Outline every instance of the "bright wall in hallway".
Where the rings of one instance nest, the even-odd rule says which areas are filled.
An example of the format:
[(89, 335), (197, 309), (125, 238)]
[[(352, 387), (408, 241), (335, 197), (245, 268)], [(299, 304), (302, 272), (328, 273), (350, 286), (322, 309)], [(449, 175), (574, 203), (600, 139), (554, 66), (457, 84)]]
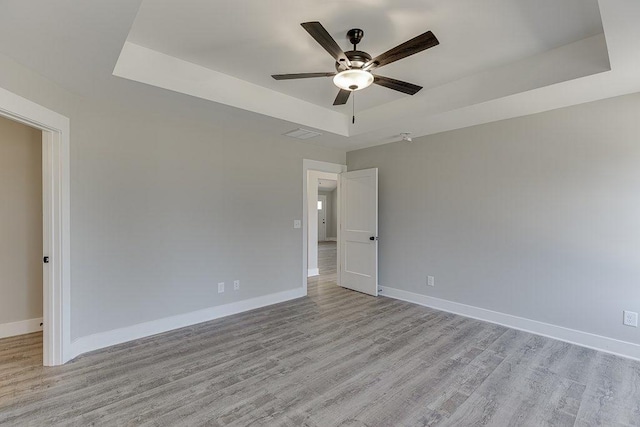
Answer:
[(43, 290), (42, 263), (43, 250), (42, 177), (42, 132), (0, 116), (0, 325), (10, 323), (42, 318), (43, 300)]

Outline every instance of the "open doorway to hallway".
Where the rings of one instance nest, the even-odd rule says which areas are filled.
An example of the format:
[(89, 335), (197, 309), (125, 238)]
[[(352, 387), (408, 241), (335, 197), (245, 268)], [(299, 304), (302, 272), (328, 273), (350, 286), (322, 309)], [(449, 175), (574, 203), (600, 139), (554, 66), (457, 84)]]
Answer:
[[(339, 178), (346, 170), (346, 165), (303, 159), (303, 219), (302, 223), (303, 233), (303, 263), (302, 267), (303, 279), (303, 289), (307, 292), (309, 283), (317, 283), (319, 278), (326, 276), (336, 285), (339, 281), (339, 260), (340, 253), (337, 243), (340, 237), (340, 222), (339, 218), (340, 204), (340, 191)], [(325, 227), (318, 229), (318, 224)]]
[(340, 286), (374, 296), (378, 294), (378, 168), (371, 168), (347, 172), (345, 165), (335, 164), (303, 159), (303, 261), (302, 265), (303, 281), (303, 291), (307, 295), (309, 278), (321, 274), (318, 263), (318, 235), (318, 179), (337, 180), (337, 212), (336, 279), (334, 283)]
[[(337, 235), (338, 213), (337, 207), (338, 203), (338, 174), (318, 171), (308, 171), (309, 192), (308, 197), (310, 201), (307, 220), (308, 228), (308, 277), (313, 277), (323, 274), (323, 270), (328, 267), (334, 270), (337, 263), (337, 254), (336, 250), (332, 259), (327, 258), (326, 248), (336, 247)], [(325, 250), (323, 264), (320, 263), (321, 249)], [(328, 263), (334, 265), (329, 267)]]
[[(42, 131), (4, 117), (0, 116), (0, 344), (0, 355), (4, 347), (16, 347), (16, 342), (29, 342), (30, 354), (20, 354), (20, 359), (33, 358), (40, 363), (43, 357), (43, 269), (42, 265), (43, 249), (43, 169), (42, 152), (43, 138)], [(0, 364), (5, 359), (0, 356)]]
[(70, 122), (69, 118), (8, 91), (0, 88), (0, 117), (26, 125), (41, 133), (41, 146), (42, 236), (42, 250), (38, 259), (42, 266), (42, 288), (43, 317), (42, 334), (42, 363), (46, 366), (60, 365), (71, 359), (74, 351), (71, 347), (71, 300), (70, 259)]
[[(338, 217), (338, 174), (311, 172), (310, 173), (311, 179), (317, 183), (315, 195), (317, 199), (315, 212), (309, 210), (309, 217), (317, 215), (316, 230), (317, 239), (309, 239), (309, 244), (317, 246), (308, 250), (308, 255), (316, 258), (308, 261), (310, 266), (315, 266), (318, 270), (310, 271), (308, 285), (308, 295), (320, 294), (323, 288), (337, 283), (337, 239)], [(310, 227), (309, 233), (315, 233)], [(313, 225), (313, 220), (307, 222)]]
[(333, 275), (333, 282), (335, 280), (337, 261), (337, 234), (338, 216), (337, 175), (335, 180), (323, 178), (318, 179), (318, 247), (317, 251), (318, 255), (318, 265), (319, 275)]

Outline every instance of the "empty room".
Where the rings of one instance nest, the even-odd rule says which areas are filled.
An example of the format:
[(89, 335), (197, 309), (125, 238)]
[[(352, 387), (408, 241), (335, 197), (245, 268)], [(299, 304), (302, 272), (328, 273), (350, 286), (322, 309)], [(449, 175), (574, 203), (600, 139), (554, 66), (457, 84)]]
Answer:
[(636, 0), (245, 0), (1, 0), (0, 17), (0, 426), (640, 426), (640, 3)]

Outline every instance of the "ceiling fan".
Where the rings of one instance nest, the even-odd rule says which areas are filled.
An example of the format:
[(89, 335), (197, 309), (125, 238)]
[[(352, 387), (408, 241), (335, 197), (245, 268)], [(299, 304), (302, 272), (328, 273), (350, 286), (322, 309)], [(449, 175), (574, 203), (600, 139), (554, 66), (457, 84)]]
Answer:
[(301, 73), (293, 74), (280, 74), (272, 75), (273, 79), (280, 80), (325, 77), (333, 77), (334, 84), (340, 89), (333, 105), (344, 105), (350, 97), (351, 92), (364, 89), (374, 83), (384, 87), (412, 95), (421, 90), (421, 86), (372, 73), (373, 70), (433, 47), (440, 43), (432, 32), (428, 31), (373, 58), (367, 52), (356, 50), (357, 45), (362, 39), (365, 33), (360, 29), (352, 29), (347, 32), (347, 37), (353, 46), (353, 50), (344, 52), (323, 26), (320, 22), (305, 22), (300, 25), (336, 60), (335, 66), (336, 72)]

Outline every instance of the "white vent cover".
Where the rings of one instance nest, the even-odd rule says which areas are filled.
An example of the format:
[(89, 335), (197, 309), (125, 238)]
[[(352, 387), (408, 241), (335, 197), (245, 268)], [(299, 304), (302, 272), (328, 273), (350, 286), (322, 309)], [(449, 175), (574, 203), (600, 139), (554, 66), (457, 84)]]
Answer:
[(284, 134), (286, 136), (304, 140), (319, 136), (321, 133), (305, 129), (300, 128), (295, 130), (294, 130)]

